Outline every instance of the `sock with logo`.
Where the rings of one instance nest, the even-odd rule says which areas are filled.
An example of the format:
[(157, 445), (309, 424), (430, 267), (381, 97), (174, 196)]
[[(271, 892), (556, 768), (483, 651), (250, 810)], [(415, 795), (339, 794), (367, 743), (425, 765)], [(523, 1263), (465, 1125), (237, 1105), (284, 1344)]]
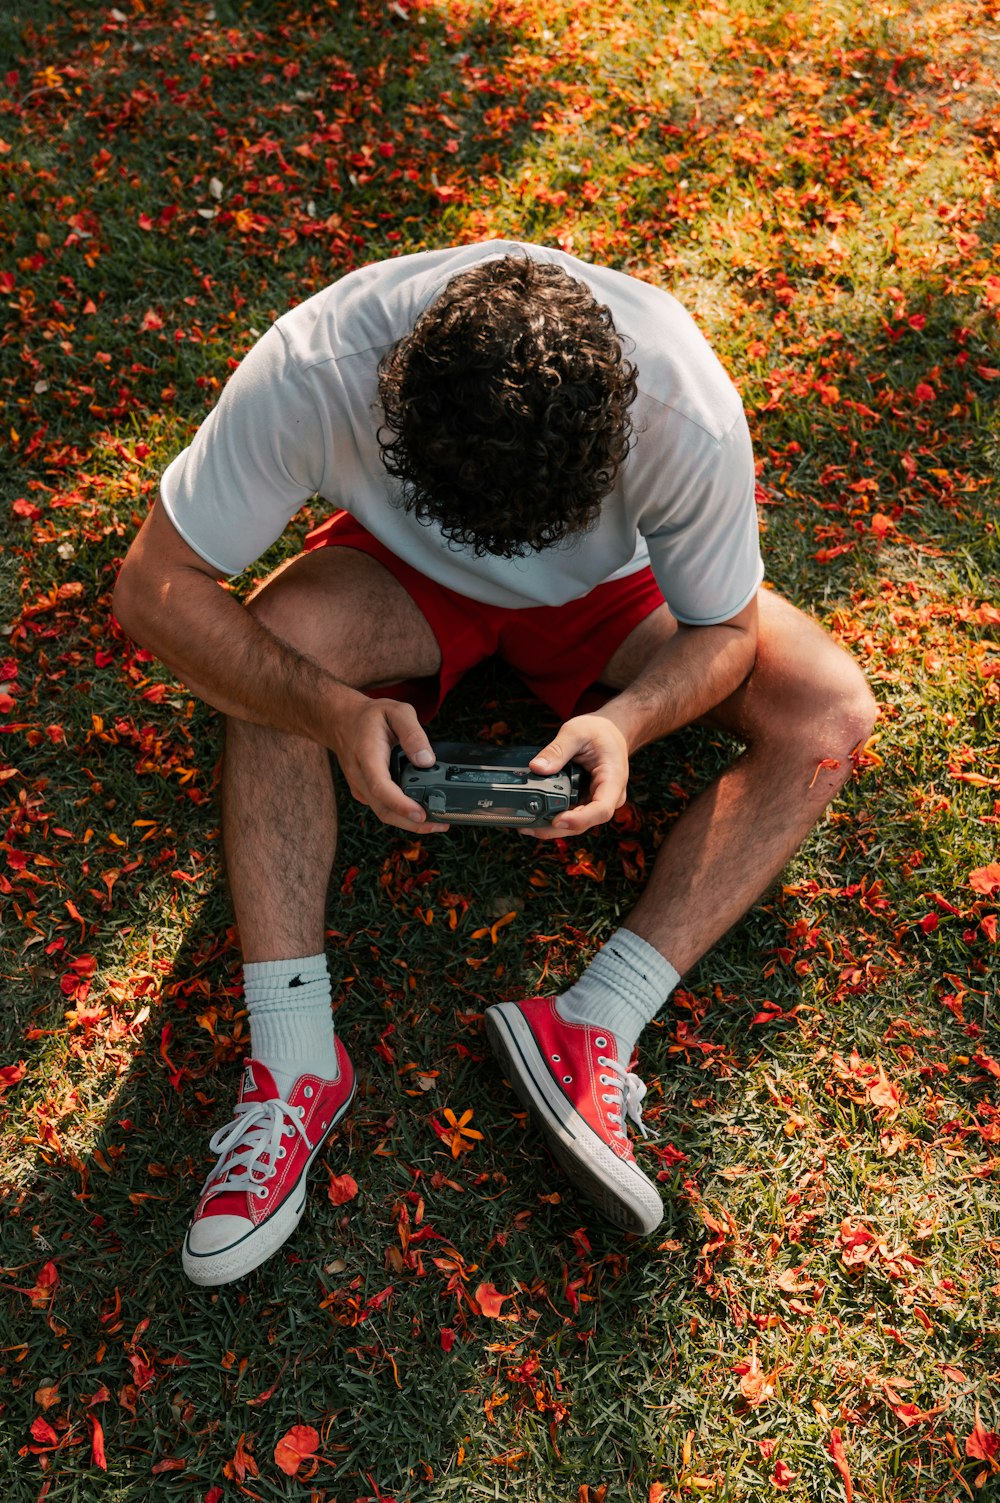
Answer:
[(623, 926), (609, 938), (575, 985), (556, 999), (556, 1011), (561, 1018), (612, 1032), (617, 1040), (619, 1061), (626, 1069), (641, 1031), (660, 1009), (680, 979), (679, 973), (661, 953), (636, 934)]
[(244, 989), (250, 1024), (252, 1056), (268, 1068), (282, 1097), (286, 1098), (298, 1076), (307, 1073), (333, 1080), (338, 1073), (331, 1008), (331, 984), (325, 954), (310, 957), (244, 964)]

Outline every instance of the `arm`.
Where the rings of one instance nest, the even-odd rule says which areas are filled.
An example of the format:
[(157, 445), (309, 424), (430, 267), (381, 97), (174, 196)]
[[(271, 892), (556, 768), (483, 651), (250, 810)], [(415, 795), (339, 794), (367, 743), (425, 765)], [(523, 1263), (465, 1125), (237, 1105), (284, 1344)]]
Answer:
[(753, 668), (757, 644), (757, 604), (756, 595), (740, 613), (728, 621), (710, 626), (690, 626), (679, 623), (674, 634), (654, 655), (632, 684), (605, 705), (599, 713), (617, 725), (627, 741), (629, 753), (694, 722), (732, 694)]
[(422, 832), (441, 827), (428, 825), (422, 810), (392, 783), (387, 770), (389, 750), (399, 740), (408, 756), (419, 764), (424, 751), (431, 757), (429, 742), (411, 706), (388, 700), (372, 700), (338, 679), (273, 635), (233, 596), (220, 587), (221, 575), (184, 541), (157, 502), (127, 554), (114, 593), (114, 611), (124, 630), (155, 654), (203, 700), (228, 715), (315, 740), (334, 751), (356, 798), (370, 805), (382, 821)]
[(566, 838), (609, 820), (625, 801), (631, 752), (698, 719), (733, 693), (753, 667), (757, 642), (757, 597), (730, 621), (705, 627), (679, 625), (671, 637), (658, 649), (632, 683), (594, 714), (576, 716), (562, 725), (556, 737), (530, 763), (539, 772), (555, 772), (573, 758), (587, 768), (591, 776), (590, 799), (573, 810), (558, 816), (549, 831), (535, 832), (539, 838)]

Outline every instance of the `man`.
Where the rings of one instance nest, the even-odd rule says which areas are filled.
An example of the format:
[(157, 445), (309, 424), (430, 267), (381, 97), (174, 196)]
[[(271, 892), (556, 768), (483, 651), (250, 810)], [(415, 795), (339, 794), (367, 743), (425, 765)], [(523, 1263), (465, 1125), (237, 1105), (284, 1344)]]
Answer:
[[(663, 1216), (658, 1192), (636, 1164), (624, 1119), (638, 1120), (642, 1085), (628, 1070), (636, 1038), (679, 980), (775, 878), (851, 770), (851, 752), (871, 731), (874, 705), (857, 667), (817, 625), (761, 587), (751, 447), (740, 399), (693, 323), (665, 291), (544, 247), (492, 242), (398, 258), (354, 272), (286, 314), (249, 352), (191, 445), (166, 469), (159, 498), (126, 558), (114, 602), (122, 625), (228, 719), (223, 804), (227, 868), (242, 945), (252, 1049), (233, 1118), (210, 1139), (217, 1157), (185, 1240), (183, 1266), (198, 1284), (219, 1285), (256, 1267), (287, 1239), (304, 1210), (307, 1169), (354, 1094), (354, 1069), (332, 1027), (323, 915), (337, 832), (329, 753), (336, 757), (353, 795), (387, 824), (428, 836), (442, 830), (391, 781), (386, 767), (396, 743), (417, 766), (433, 761), (424, 720), (471, 664), (499, 652), (563, 721), (531, 766), (552, 773), (573, 757), (591, 772), (590, 796), (539, 838), (575, 837), (609, 819), (624, 800), (632, 751), (701, 718), (734, 734), (747, 748), (674, 824), (636, 909), (564, 996), (500, 1003), (486, 1011), (487, 1032), (503, 1068), (571, 1179), (619, 1227), (649, 1233)], [(313, 493), (342, 508), (243, 605), (217, 583), (257, 559)]]

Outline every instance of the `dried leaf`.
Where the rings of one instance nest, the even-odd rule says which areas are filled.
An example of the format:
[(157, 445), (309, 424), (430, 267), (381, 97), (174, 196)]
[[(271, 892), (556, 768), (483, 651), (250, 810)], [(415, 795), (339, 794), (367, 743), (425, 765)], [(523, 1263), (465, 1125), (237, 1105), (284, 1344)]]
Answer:
[(91, 1433), (91, 1456), (92, 1464), (102, 1470), (107, 1471), (104, 1442), (104, 1436), (103, 1429), (96, 1415), (88, 1413), (87, 1417)]
[(286, 1475), (293, 1477), (297, 1475), (302, 1464), (317, 1451), (319, 1444), (319, 1434), (312, 1426), (296, 1425), (291, 1428), (275, 1447), (274, 1456), (275, 1463)]
[(331, 1175), (328, 1191), (328, 1197), (331, 1203), (336, 1206), (344, 1205), (356, 1197), (359, 1192), (359, 1187), (351, 1175), (346, 1173), (342, 1175)]
[(502, 1307), (504, 1302), (514, 1296), (501, 1294), (492, 1283), (483, 1282), (476, 1288), (474, 1299), (480, 1313), (492, 1319), (503, 1320), (511, 1320), (517, 1318), (512, 1314), (502, 1314)]
[(975, 1421), (973, 1429), (966, 1441), (965, 1452), (967, 1457), (989, 1462), (996, 1466), (1000, 1445), (1000, 1433), (987, 1431), (981, 1422), (978, 1403), (975, 1412)]
[(836, 1469), (839, 1473), (844, 1483), (846, 1499), (846, 1503), (853, 1503), (853, 1485), (849, 1468), (844, 1449), (840, 1430), (835, 1428), (832, 1432), (827, 1448)]

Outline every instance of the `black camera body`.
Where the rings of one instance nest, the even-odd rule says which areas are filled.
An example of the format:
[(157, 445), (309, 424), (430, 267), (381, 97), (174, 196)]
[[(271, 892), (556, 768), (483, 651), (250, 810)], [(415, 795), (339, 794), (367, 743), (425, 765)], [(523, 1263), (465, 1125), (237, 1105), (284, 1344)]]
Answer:
[(583, 767), (571, 762), (557, 774), (543, 775), (533, 772), (528, 764), (541, 748), (525, 747), (501, 747), (441, 742), (434, 744), (435, 764), (427, 769), (412, 765), (399, 746), (393, 750), (389, 769), (394, 780), (408, 796), (423, 807), (429, 820), (437, 822), (541, 828), (550, 825), (555, 815), (579, 803), (587, 780)]

